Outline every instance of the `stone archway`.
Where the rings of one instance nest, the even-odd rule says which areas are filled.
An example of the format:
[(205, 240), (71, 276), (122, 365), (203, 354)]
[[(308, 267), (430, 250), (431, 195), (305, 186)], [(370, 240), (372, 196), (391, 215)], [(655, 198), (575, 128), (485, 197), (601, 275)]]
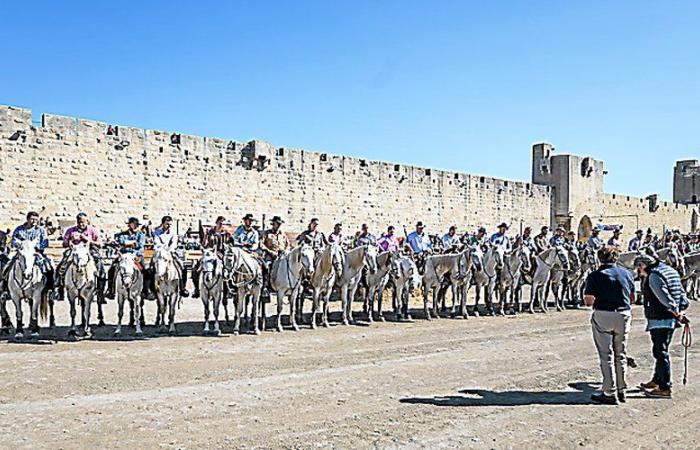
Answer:
[(581, 219), (579, 223), (578, 230), (578, 240), (585, 240), (589, 238), (592, 233), (593, 226), (592, 222), (588, 216), (584, 215)]

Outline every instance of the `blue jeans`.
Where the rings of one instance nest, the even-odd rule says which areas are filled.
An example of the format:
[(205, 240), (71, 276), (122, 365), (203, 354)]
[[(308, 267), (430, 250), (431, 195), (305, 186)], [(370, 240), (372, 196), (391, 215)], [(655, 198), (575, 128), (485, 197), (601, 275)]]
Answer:
[(672, 388), (671, 371), (671, 364), (668, 349), (673, 337), (674, 328), (658, 328), (650, 330), (653, 347), (652, 348), (653, 355), (656, 361), (653, 379), (654, 383), (658, 384), (660, 388), (666, 390)]

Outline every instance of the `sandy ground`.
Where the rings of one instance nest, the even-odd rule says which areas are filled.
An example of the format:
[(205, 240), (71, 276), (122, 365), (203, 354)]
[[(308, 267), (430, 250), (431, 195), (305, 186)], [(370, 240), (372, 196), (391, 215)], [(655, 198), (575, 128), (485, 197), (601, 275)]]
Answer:
[[(33, 343), (0, 342), (0, 423), (2, 448), (384, 448), (403, 447), (442, 448), (700, 448), (699, 406), (700, 344), (691, 350), (691, 383), (683, 387), (680, 332), (674, 337), (673, 352), (675, 391), (674, 400), (652, 400), (632, 391), (627, 404), (615, 407), (592, 405), (588, 398), (599, 381), (599, 368), (590, 333), (588, 310), (507, 317), (387, 323), (279, 333), (269, 331), (260, 336), (224, 334), (220, 337), (200, 337), (202, 308), (198, 300), (186, 300), (177, 316), (179, 337), (159, 336), (148, 326), (145, 339), (132, 340), (128, 337), (112, 340), (113, 324), (96, 330), (94, 340), (65, 341), (68, 303), (57, 304), (58, 328), (42, 331), (42, 339)], [(652, 360), (641, 309), (636, 309), (629, 350), (640, 366), (629, 371), (630, 386), (649, 380)], [(105, 309), (109, 325), (116, 321), (114, 302)], [(145, 305), (149, 324), (154, 320), (155, 304)]]

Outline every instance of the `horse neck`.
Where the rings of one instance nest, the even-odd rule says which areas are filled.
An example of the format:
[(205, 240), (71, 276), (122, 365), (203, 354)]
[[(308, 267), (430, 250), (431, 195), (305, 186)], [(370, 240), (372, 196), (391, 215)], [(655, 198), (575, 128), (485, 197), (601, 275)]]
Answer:
[(346, 255), (346, 260), (348, 268), (356, 272), (360, 270), (364, 262), (364, 260), (366, 249), (365, 247), (359, 247), (349, 251)]
[(484, 257), (484, 268), (493, 269), (496, 267), (495, 249), (493, 247), (489, 249), (489, 250)]
[(324, 277), (328, 275), (333, 269), (332, 261), (333, 259), (333, 253), (332, 246), (328, 245), (323, 251), (319, 257), (315, 265), (314, 277)]

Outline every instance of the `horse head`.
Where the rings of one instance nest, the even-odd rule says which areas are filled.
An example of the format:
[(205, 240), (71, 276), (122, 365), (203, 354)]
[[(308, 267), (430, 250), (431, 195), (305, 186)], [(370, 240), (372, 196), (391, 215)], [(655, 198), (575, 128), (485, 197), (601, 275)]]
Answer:
[(154, 253), (152, 261), (155, 271), (155, 276), (161, 278), (166, 276), (169, 267), (173, 262), (173, 253), (166, 247), (162, 245), (159, 245), (154, 248)]
[(555, 263), (557, 260), (560, 264), (563, 270), (569, 270), (569, 261), (568, 252), (561, 246), (555, 246), (554, 249), (556, 258)]
[(309, 275), (313, 275), (315, 267), (314, 266), (315, 251), (309, 244), (303, 243), (300, 248), (299, 253), (299, 261), (301, 264), (304, 271)]
[(471, 258), (473, 266), (477, 272), (481, 272), (483, 270), (484, 262), (483, 264), (484, 254), (480, 247), (476, 247), (471, 249), (470, 254), (471, 252)]
[(531, 271), (531, 252), (529, 248), (525, 245), (521, 245), (517, 251), (520, 261), (522, 265), (521, 269), (527, 272)]
[(72, 262), (76, 268), (79, 273), (85, 273), (90, 262), (91, 258), (89, 247), (88, 243), (72, 244), (71, 242)]
[(342, 248), (338, 243), (334, 243), (330, 245), (329, 250), (331, 253), (331, 259), (332, 265), (336, 275), (336, 277), (340, 278), (343, 272), (343, 268), (344, 256)]
[(469, 249), (459, 253), (457, 259), (457, 272), (458, 270), (457, 276), (459, 280), (465, 279), (467, 276), (470, 269), (471, 262), (472, 262)]
[(238, 249), (230, 247), (226, 247), (223, 258), (223, 272), (224, 278), (228, 279), (236, 270), (239, 262), (239, 258)]
[(118, 269), (122, 282), (126, 286), (130, 286), (133, 282), (134, 277), (136, 270), (136, 255), (133, 253), (123, 253), (120, 257), (118, 264)]
[(221, 268), (218, 263), (218, 256), (215, 249), (205, 249), (201, 261), (201, 270), (202, 276), (206, 283), (211, 283), (214, 277), (218, 275), (221, 271)]
[(578, 270), (581, 265), (581, 261), (580, 254), (578, 250), (575, 245), (568, 246), (568, 255), (570, 266), (570, 270), (574, 271)]
[(492, 245), (491, 248), (492, 257), (494, 257), (496, 270), (502, 270), (504, 266), (505, 254), (505, 248), (501, 245)]
[(18, 257), (17, 261), (25, 279), (31, 278), (36, 261), (36, 249), (37, 241), (33, 240), (23, 240), (17, 252)]
[(372, 245), (366, 245), (364, 253), (364, 264), (368, 267), (369, 273), (373, 274), (377, 272), (377, 259), (378, 251), (376, 246)]

